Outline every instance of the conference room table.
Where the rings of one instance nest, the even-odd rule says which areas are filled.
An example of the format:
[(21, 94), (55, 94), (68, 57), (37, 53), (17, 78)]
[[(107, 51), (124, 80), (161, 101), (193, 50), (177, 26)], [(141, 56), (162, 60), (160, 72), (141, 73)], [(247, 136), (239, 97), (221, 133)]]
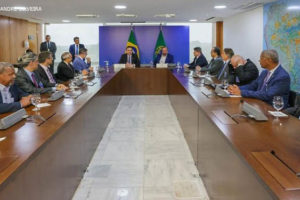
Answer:
[[(267, 112), (274, 108), (260, 100), (245, 98), (224, 98), (217, 96), (211, 86), (194, 86), (200, 80), (181, 70), (158, 69), (148, 68), (124, 69), (115, 72), (112, 66), (108, 71), (99, 74), (78, 89), (82, 94), (76, 98), (63, 98), (53, 102), (47, 102), (52, 105), (41, 109), (39, 114), (47, 120), (33, 122), (25, 119), (6, 130), (0, 130), (0, 199), (17, 200), (59, 200), (71, 199), (98, 145), (101, 140), (113, 114), (117, 107), (123, 95), (168, 95), (182, 129), (200, 175), (211, 199), (300, 199), (300, 134), (300, 121), (292, 116), (285, 118), (275, 118)], [(268, 117), (268, 121), (258, 122), (249, 118), (231, 116), (235, 114), (242, 114), (242, 102), (247, 102), (258, 108)], [(30, 106), (26, 108), (28, 115), (36, 114), (32, 111), (34, 106)], [(1, 114), (1, 118), (8, 114)]]

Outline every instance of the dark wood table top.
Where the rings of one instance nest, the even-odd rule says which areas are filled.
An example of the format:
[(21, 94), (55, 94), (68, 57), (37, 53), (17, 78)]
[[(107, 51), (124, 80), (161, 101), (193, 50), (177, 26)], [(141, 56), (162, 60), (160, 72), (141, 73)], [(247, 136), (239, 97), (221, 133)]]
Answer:
[[(236, 151), (254, 170), (275, 194), (281, 199), (300, 199), (300, 190), (285, 190), (281, 184), (269, 173), (253, 154), (255, 152), (269, 152), (274, 151), (276, 155), (286, 166), (291, 171), (295, 173), (300, 172), (300, 121), (291, 116), (277, 120), (268, 114), (268, 110), (274, 110), (271, 106), (259, 100), (244, 98), (223, 98), (216, 96), (207, 96), (202, 93), (214, 93), (210, 86), (199, 88), (189, 83), (196, 80), (192, 77), (174, 70), (174, 72), (167, 74), (166, 78), (173, 76), (178, 82), (178, 88), (183, 87), (177, 91), (186, 91), (186, 95), (190, 95), (199, 106), (199, 107), (218, 128)], [(8, 129), (0, 132), (0, 138), (4, 137), (6, 139), (0, 142), (0, 186), (20, 169), (26, 162), (31, 160), (31, 156), (38, 152), (43, 145), (47, 143), (64, 124), (83, 107), (94, 96), (99, 92), (101, 88), (107, 88), (104, 90), (115, 90), (122, 81), (114, 79), (122, 79), (119, 73), (112, 72), (106, 73), (100, 78), (93, 79), (92, 81), (97, 83), (93, 86), (87, 86), (79, 89), (84, 93), (75, 100), (65, 98), (54, 102), (50, 102), (51, 106), (46, 108), (42, 108), (41, 113), (42, 116), (51, 113), (56, 113), (43, 124), (39, 126), (36, 124), (23, 121)], [(253, 120), (245, 118), (236, 118), (234, 120), (224, 113), (226, 112), (230, 114), (241, 113), (241, 99), (260, 108), (270, 119), (266, 122), (257, 122)], [(33, 106), (26, 108), (28, 114), (32, 114)], [(142, 70), (150, 70), (148, 69), (137, 69), (139, 74)], [(111, 82), (115, 82), (113, 86), (109, 86)], [(120, 96), (119, 91), (114, 93)], [(130, 71), (135, 74), (135, 69)], [(109, 92), (105, 92), (102, 94), (109, 94)], [(6, 115), (0, 115), (1, 118)]]
[[(41, 108), (40, 113), (42, 117), (47, 117), (53, 114), (55, 114), (41, 125), (23, 120), (15, 125), (5, 130), (0, 130), (0, 138), (6, 138), (0, 142), (0, 186), (11, 176), (21, 168), (23, 164), (30, 160), (31, 156), (35, 153), (39, 151), (40, 147), (47, 143), (48, 140), (55, 135), (56, 131), (58, 130), (90, 100), (103, 87), (117, 74), (111, 68), (110, 72), (103, 72), (100, 78), (95, 78), (92, 80), (88, 80), (95, 83), (95, 85), (91, 86), (84, 85), (75, 91), (81, 91), (82, 93), (77, 99), (63, 98), (53, 102), (48, 102), (52, 106)], [(36, 114), (32, 110), (34, 106), (30, 106), (25, 109), (29, 115)], [(1, 119), (9, 114), (1, 114), (0, 117)], [(42, 95), (42, 99), (48, 96), (46, 95)]]
[[(229, 141), (232, 146), (250, 165), (275, 194), (281, 199), (300, 199), (300, 192), (299, 188), (294, 190), (286, 190), (278, 182), (263, 166), (254, 156), (252, 152), (269, 152), (274, 151), (277, 158), (294, 174), (296, 179), (300, 180), (295, 174), (300, 172), (300, 120), (292, 116), (277, 119), (269, 114), (268, 111), (274, 111), (274, 108), (266, 103), (257, 99), (245, 98), (224, 98), (214, 95), (208, 96), (204, 94), (210, 93), (214, 94), (213, 88), (209, 86), (200, 87), (199, 88), (190, 83), (199, 80), (190, 75), (174, 71), (173, 74), (181, 85), (183, 86), (188, 93), (219, 129)], [(240, 118), (238, 117), (233, 119), (224, 113), (233, 114), (241, 114), (241, 100), (249, 103), (257, 107), (268, 117), (268, 121), (264, 122), (260, 122), (247, 118)]]

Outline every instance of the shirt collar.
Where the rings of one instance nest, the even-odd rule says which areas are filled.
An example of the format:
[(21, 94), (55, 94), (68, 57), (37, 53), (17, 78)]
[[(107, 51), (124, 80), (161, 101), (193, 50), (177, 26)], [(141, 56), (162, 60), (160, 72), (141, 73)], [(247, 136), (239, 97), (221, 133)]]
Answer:
[(272, 74), (273, 74), (280, 65), (279, 63), (276, 67), (271, 70), (268, 71)]
[(8, 92), (10, 87), (10, 86), (7, 87), (0, 83), (0, 90), (2, 91), (6, 88)]
[(49, 68), (41, 64), (40, 65), (46, 72), (48, 69)]

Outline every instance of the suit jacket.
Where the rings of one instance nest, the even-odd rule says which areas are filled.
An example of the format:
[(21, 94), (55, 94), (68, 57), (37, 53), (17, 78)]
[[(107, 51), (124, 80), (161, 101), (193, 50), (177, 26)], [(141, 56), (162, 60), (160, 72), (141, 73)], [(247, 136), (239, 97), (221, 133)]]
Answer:
[[(55, 43), (50, 41), (50, 44), (49, 49), (52, 54), (54, 60), (56, 58), (55, 55), (57, 48)], [(40, 45), (40, 52), (47, 51), (48, 51), (47, 44), (46, 40), (44, 43), (43, 41)]]
[(196, 57), (195, 57), (193, 62), (189, 64), (189, 69), (195, 69), (196, 67), (197, 66), (204, 67), (208, 65), (208, 64), (207, 60), (203, 54), (201, 54), (198, 58), (197, 60)]
[(76, 57), (73, 62), (73, 66), (75, 70), (81, 72), (79, 71), (86, 70), (88, 71), (90, 66), (82, 59), (78, 57)]
[(230, 74), (230, 68), (232, 67), (230, 61), (229, 61), (227, 62), (226, 62), (218, 74), (217, 77), (218, 80), (228, 79), (228, 78)]
[(56, 75), (57, 79), (63, 82), (67, 81), (74, 78), (75, 75), (75, 71), (72, 65), (71, 64), (67, 65), (64, 61), (60, 62), (57, 69), (57, 73)]
[[(44, 81), (42, 82), (47, 82), (46, 86), (47, 85), (51, 87), (55, 87), (56, 84), (55, 83), (51, 83), (45, 71), (39, 63), (38, 68), (36, 71), (37, 74), (38, 72), (39, 77)], [(53, 78), (54, 78), (54, 79), (56, 82), (55, 77), (55, 76), (51, 73)]]
[[(37, 93), (42, 93), (51, 92), (52, 90), (52, 85), (48, 85), (49, 83), (50, 82), (45, 82), (44, 80), (40, 78), (38, 73), (34, 72), (37, 84), (40, 86), (37, 89), (34, 84), (31, 80), (31, 79), (27, 74), (23, 68), (20, 68), (17, 73), (16, 79), (15, 82), (18, 87), (24, 91), (30, 94)], [(43, 86), (44, 87), (40, 87), (42, 84)]]
[[(132, 54), (132, 64), (135, 64), (136, 67), (140, 67), (140, 61), (137, 55), (136, 54)], [(120, 59), (119, 62), (121, 64), (126, 64), (127, 62), (127, 54), (123, 54)]]
[[(166, 63), (170, 64), (168, 63), (174, 63), (174, 59), (173, 55), (169, 54), (167, 54), (165, 63), (168, 64)], [(154, 61), (154, 65), (155, 67), (157, 63), (160, 63), (160, 61), (162, 54), (158, 54), (155, 60)]]
[[(258, 77), (259, 73), (259, 72), (255, 64), (249, 59), (247, 59), (247, 63), (246, 64), (235, 69), (234, 70), (233, 74), (230, 75), (229, 82), (230, 84), (245, 85), (250, 83)], [(238, 83), (237, 81), (237, 77), (239, 81)]]
[(15, 84), (14, 84), (10, 87), (9, 91), (14, 99), (14, 102), (12, 103), (6, 104), (8, 103), (3, 103), (3, 100), (1, 92), (0, 93), (0, 113), (3, 114), (1, 113), (13, 112), (18, 110), (22, 108), (21, 105), (20, 101), (22, 97), (28, 96), (28, 94), (23, 91)]
[(210, 64), (208, 66), (204, 67), (201, 68), (201, 72), (206, 72), (208, 71), (211, 75), (215, 76), (219, 74), (222, 69), (224, 65), (224, 62), (222, 58), (221, 57), (217, 57), (217, 58), (211, 60)]
[[(75, 58), (75, 44), (72, 44), (71, 46), (70, 44), (69, 51), (72, 55), (72, 60), (76, 59)], [(86, 47), (82, 44), (79, 44), (79, 49), (84, 48)]]
[(290, 87), (290, 77), (289, 75), (281, 65), (274, 71), (274, 72), (267, 82), (265, 87), (262, 87), (264, 83), (264, 81), (268, 73), (268, 70), (264, 70), (257, 79), (250, 83), (250, 84), (243, 86), (240, 87), (241, 91), (241, 95), (244, 97), (247, 97), (259, 99), (264, 101), (271, 105), (272, 105), (274, 95), (275, 96), (282, 96), (284, 100), (284, 108), (288, 107), (288, 102)]

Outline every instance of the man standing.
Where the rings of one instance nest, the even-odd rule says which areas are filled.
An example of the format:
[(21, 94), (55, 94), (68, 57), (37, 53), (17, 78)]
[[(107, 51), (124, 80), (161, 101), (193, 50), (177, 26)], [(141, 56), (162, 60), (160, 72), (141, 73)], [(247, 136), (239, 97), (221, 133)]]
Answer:
[(169, 64), (174, 63), (174, 59), (173, 55), (172, 55), (168, 53), (168, 49), (167, 47), (163, 47), (161, 51), (161, 54), (158, 54), (155, 60), (154, 61), (154, 66), (157, 66), (155, 65), (159, 63), (162, 64)]
[(47, 51), (52, 53), (53, 61), (51, 65), (50, 66), (50, 70), (53, 74), (54, 72), (54, 62), (56, 57), (55, 56), (57, 48), (55, 43), (50, 41), (51, 39), (50, 35), (46, 35), (45, 39), (46, 41), (41, 43), (40, 46), (40, 52)]
[(3, 62), (0, 62), (0, 114), (8, 112), (13, 112), (18, 110), (31, 104), (31, 96), (21, 90), (18, 86), (14, 84), (14, 81), (16, 77), (14, 68), (12, 64)]
[(279, 63), (279, 58), (278, 54), (276, 50), (266, 50), (261, 53), (260, 60), (261, 65), (265, 70), (261, 72), (260, 76), (255, 80), (249, 84), (242, 86), (232, 85), (227, 88), (229, 92), (234, 95), (240, 95), (243, 97), (254, 98), (262, 100), (271, 105), (273, 101), (274, 96), (279, 96), (283, 97), (284, 103), (284, 108), (288, 108), (288, 101), (290, 89), (290, 76), (286, 71)]
[(202, 66), (203, 67), (207, 66), (208, 64), (207, 60), (203, 54), (201, 49), (200, 47), (196, 47), (195, 49), (194, 47), (194, 51), (193, 53), (195, 58), (194, 58), (193, 62), (188, 65), (185, 65), (184, 68), (187, 69), (187, 68), (189, 69), (193, 69), (200, 70)]
[(71, 53), (73, 61), (72, 59), (73, 62), (75, 58), (75, 57), (79, 55), (79, 50), (83, 48), (84, 48), (86, 47), (82, 44), (80, 44), (79, 37), (75, 36), (73, 40), (74, 40), (74, 44), (70, 45), (69, 50), (70, 54)]
[(135, 67), (140, 67), (140, 61), (137, 55), (133, 53), (133, 51), (132, 47), (128, 46), (126, 49), (126, 53), (122, 55), (119, 61), (120, 64), (125, 64), (125, 67), (128, 68), (132, 68), (132, 66), (134, 63)]

